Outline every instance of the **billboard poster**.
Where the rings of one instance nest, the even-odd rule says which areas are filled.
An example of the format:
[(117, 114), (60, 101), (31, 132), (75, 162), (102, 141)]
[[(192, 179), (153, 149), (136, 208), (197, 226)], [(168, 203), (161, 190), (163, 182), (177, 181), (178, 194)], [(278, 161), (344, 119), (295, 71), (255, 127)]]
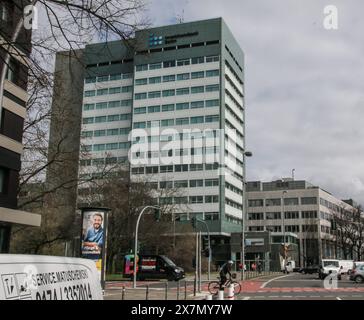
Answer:
[(106, 253), (107, 215), (107, 209), (82, 208), (82, 224), (81, 247), (81, 257), (87, 259), (93, 260), (95, 262), (99, 275), (101, 283), (104, 284), (104, 277), (106, 261)]

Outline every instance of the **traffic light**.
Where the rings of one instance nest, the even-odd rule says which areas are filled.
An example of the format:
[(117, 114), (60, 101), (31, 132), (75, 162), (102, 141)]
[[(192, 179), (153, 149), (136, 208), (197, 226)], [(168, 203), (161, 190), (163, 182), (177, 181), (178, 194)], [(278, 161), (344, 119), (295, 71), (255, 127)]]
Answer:
[(210, 247), (209, 249), (208, 247), (204, 249), (203, 252), (204, 256), (208, 258), (210, 255)]
[(161, 215), (160, 208), (154, 208), (154, 216), (155, 220), (159, 222), (161, 217)]
[(191, 218), (191, 223), (194, 229), (195, 228), (197, 227), (197, 219), (194, 217)]
[(203, 237), (203, 249), (205, 249), (209, 247), (209, 238), (207, 237)]

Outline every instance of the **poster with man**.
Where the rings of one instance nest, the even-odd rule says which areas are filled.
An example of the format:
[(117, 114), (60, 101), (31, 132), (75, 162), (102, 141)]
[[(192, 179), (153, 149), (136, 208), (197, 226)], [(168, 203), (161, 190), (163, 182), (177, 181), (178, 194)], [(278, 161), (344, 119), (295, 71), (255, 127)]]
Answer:
[(106, 227), (107, 209), (88, 209), (82, 209), (82, 225), (81, 248), (81, 257), (95, 261), (101, 280), (103, 280), (104, 266), (105, 262), (106, 248)]

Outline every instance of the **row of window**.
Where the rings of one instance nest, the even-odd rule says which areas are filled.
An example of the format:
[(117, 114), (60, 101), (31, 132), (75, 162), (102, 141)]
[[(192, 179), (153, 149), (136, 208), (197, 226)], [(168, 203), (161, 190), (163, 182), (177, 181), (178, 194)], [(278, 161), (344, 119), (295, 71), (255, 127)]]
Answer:
[(220, 216), (218, 212), (193, 212), (189, 213), (176, 213), (175, 216), (176, 217), (178, 221), (186, 221), (191, 219), (189, 218), (195, 217), (202, 220), (209, 221), (218, 221)]
[(219, 61), (219, 56), (199, 56), (201, 57), (188, 58), (176, 60), (171, 60), (160, 62), (148, 64), (144, 64), (138, 65), (135, 68), (136, 72), (151, 70), (155, 70), (157, 69), (174, 67), (179, 66), (184, 66), (192, 64), (197, 64), (214, 62)]
[(180, 125), (199, 124), (203, 123), (207, 123), (218, 122), (219, 120), (219, 115), (210, 115), (206, 116), (201, 116), (187, 117), (172, 119), (166, 119), (154, 121), (133, 122), (133, 128), (136, 129), (140, 129), (154, 127), (170, 127)]
[(115, 94), (122, 93), (131, 93), (133, 90), (133, 86), (122, 86), (124, 87), (119, 87), (105, 88), (94, 90), (85, 90), (84, 95), (85, 97), (89, 97), (98, 96)]
[(211, 170), (217, 170), (219, 167), (218, 163), (207, 163), (205, 164), (194, 164), (172, 165), (156, 166), (140, 167), (136, 167), (132, 168), (131, 173), (136, 175), (141, 174), (167, 173), (180, 172), (196, 171)]
[[(219, 179), (204, 179), (206, 180), (201, 179), (198, 179), (194, 180), (186, 180), (166, 181), (160, 181), (159, 184), (159, 188), (162, 189), (182, 188), (186, 188), (191, 187), (189, 188), (200, 187), (210, 187), (219, 186)], [(155, 182), (155, 184), (150, 186), (157, 187), (157, 188), (154, 189), (158, 189), (158, 183), (159, 182)]]
[[(317, 197), (301, 197), (300, 200), (301, 200), (299, 203), (299, 198), (284, 198), (284, 205), (290, 206), (299, 205), (312, 205), (317, 204)], [(249, 207), (263, 207), (265, 201), (265, 206), (280, 206), (281, 204), (281, 198), (276, 198), (272, 199), (255, 199), (249, 200)]]
[(220, 72), (219, 73), (219, 69), (212, 69), (214, 70), (199, 71), (188, 73), (184, 73), (173, 75), (158, 76), (146, 78), (140, 78), (135, 80), (135, 85), (138, 86), (150, 84), (157, 84), (163, 82), (180, 81), (192, 79), (197, 79), (207, 77), (214, 77), (219, 76)]
[(83, 145), (82, 147), (82, 151), (86, 152), (97, 151), (104, 151), (122, 149), (129, 149), (130, 147), (130, 142), (122, 142), (116, 143), (118, 142), (114, 143), (101, 144), (87, 145)]
[(128, 157), (126, 156), (122, 156), (124, 157), (112, 157), (102, 158), (88, 159), (80, 160), (80, 166), (84, 167), (85, 166), (98, 166), (102, 165), (115, 164), (119, 163), (120, 164), (126, 164), (128, 161)]
[(86, 84), (90, 83), (103, 82), (121, 80), (134, 78), (132, 73), (126, 73), (124, 74), (116, 74), (104, 75), (96, 77), (87, 77), (85, 78), (85, 82)]
[(339, 206), (332, 203), (332, 202), (325, 200), (327, 199), (320, 198), (320, 205), (324, 206), (329, 209), (339, 213), (339, 212), (343, 212), (344, 209), (340, 207)]
[(92, 103), (88, 103), (83, 105), (83, 111), (88, 111), (96, 109), (96, 110), (109, 108), (126, 107), (131, 107), (132, 105), (133, 100), (129, 99), (127, 99), (123, 100), (111, 101), (106, 102)]
[[(157, 52), (176, 50), (198, 47), (203, 46), (215, 45), (220, 43), (220, 40), (210, 40), (210, 41), (185, 44), (163, 47), (155, 47), (148, 50), (146, 50), (136, 51), (135, 55), (145, 55)], [(162, 40), (162, 36), (156, 37), (151, 36), (149, 40), (149, 44), (150, 46), (154, 46), (161, 45), (163, 41)]]
[(206, 100), (187, 102), (174, 104), (154, 105), (155, 106), (142, 107), (134, 108), (133, 112), (135, 113), (133, 114), (144, 114), (148, 113), (165, 112), (192, 109), (208, 107), (214, 107), (219, 106), (219, 99), (213, 99), (211, 100)]
[(243, 71), (243, 69), (242, 68), (235, 57), (232, 53), (231, 51), (227, 46), (226, 44), (225, 47), (225, 48), (229, 54), (240, 70), (242, 73)]
[(240, 90), (237, 87), (233, 82), (228, 76), (229, 75), (225, 75), (225, 78), (228, 84), (230, 84), (230, 85), (233, 89), (236, 94), (241, 98), (243, 98), (244, 97)]
[[(285, 232), (290, 232), (294, 233), (303, 232), (317, 232), (318, 230), (318, 225), (314, 225), (310, 224), (312, 225), (286, 225), (285, 228)], [(282, 226), (279, 226), (273, 225), (271, 226), (251, 226), (249, 227), (249, 231), (265, 231), (278, 232), (282, 232)]]
[(178, 157), (191, 155), (192, 156), (208, 154), (215, 154), (220, 152), (219, 147), (215, 146), (210, 147), (196, 148), (173, 149), (157, 151), (149, 151), (145, 152), (141, 151), (133, 152), (132, 154), (132, 158), (135, 159), (143, 159), (147, 158), (149, 159), (153, 158), (166, 157), (171, 157), (175, 156)]
[(103, 116), (90, 117), (86, 117), (82, 118), (82, 123), (85, 124), (101, 123), (108, 122), (123, 121), (132, 119), (131, 118), (131, 114), (129, 113), (125, 113), (127, 114), (118, 114)]
[(182, 204), (193, 204), (214, 203), (218, 203), (219, 201), (219, 196), (217, 195), (208, 195), (206, 196), (199, 195), (195, 196), (191, 196), (171, 197), (160, 197), (159, 200), (159, 204), (161, 205)]
[[(281, 219), (281, 212), (266, 212), (264, 218), (264, 213), (262, 212), (259, 212), (255, 213), (249, 213), (248, 216), (248, 220), (262, 220), (266, 219), (267, 220), (276, 220)], [(301, 214), (301, 218), (304, 219), (313, 219), (317, 218), (317, 211), (302, 211)], [(299, 219), (300, 217), (299, 211), (285, 211), (285, 219)]]
[(135, 93), (135, 100), (151, 99), (155, 98), (166, 97), (182, 95), (195, 94), (207, 92), (212, 92), (219, 91), (220, 88), (219, 84), (212, 84), (214, 85), (198, 86), (181, 88), (175, 89), (171, 89), (159, 91), (144, 92), (140, 93)]
[(106, 129), (90, 131), (82, 131), (81, 133), (81, 137), (83, 138), (100, 137), (109, 136), (124, 135), (128, 135), (130, 131), (131, 128), (115, 128), (113, 129)]

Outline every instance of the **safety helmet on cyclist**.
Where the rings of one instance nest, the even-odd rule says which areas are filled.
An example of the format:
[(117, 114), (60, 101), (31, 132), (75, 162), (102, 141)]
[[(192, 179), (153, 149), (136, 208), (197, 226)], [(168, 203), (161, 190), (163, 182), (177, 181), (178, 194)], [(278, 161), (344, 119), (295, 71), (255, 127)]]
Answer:
[(232, 262), (234, 261), (230, 260), (229, 259), (228, 264), (232, 264), (231, 265), (234, 263)]

